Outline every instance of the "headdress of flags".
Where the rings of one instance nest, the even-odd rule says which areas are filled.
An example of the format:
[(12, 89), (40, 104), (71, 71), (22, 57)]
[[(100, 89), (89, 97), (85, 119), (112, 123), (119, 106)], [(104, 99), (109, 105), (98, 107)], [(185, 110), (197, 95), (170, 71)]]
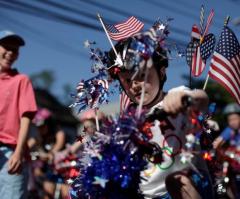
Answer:
[(115, 24), (115, 25), (104, 23), (106, 28), (109, 35), (112, 40), (119, 41), (127, 38), (132, 36), (142, 30), (144, 24), (133, 16), (131, 17), (125, 21), (121, 23)]
[(197, 25), (193, 25), (191, 34), (192, 40), (188, 45), (186, 51), (186, 59), (187, 63), (190, 67), (191, 71), (191, 74), (195, 76), (196, 77), (200, 76), (205, 68), (207, 58), (210, 56), (214, 49), (215, 43), (215, 36), (212, 34), (207, 34), (208, 31), (214, 15), (214, 11), (212, 9), (208, 17), (208, 19), (205, 28), (204, 25), (204, 8), (202, 5), (200, 16), (200, 31)]
[(228, 90), (228, 91), (236, 100), (240, 105), (240, 46), (238, 41), (235, 35), (229, 27), (225, 26), (224, 27), (221, 34), (216, 48), (212, 57), (210, 66), (209, 75), (210, 77), (218, 82), (224, 87)]

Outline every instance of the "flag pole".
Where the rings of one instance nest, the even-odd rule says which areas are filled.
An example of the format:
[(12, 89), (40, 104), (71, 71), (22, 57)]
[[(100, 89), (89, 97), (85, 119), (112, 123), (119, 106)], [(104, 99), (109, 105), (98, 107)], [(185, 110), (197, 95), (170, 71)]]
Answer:
[(189, 74), (190, 72), (189, 77), (189, 87), (191, 90), (192, 84), (192, 66), (191, 64), (190, 68), (189, 72), (190, 70)]
[[(208, 82), (209, 80), (209, 72), (208, 74), (204, 84), (203, 90), (205, 90)], [(227, 26), (228, 23), (230, 19), (230, 18), (229, 14), (225, 19), (224, 22), (224, 26)]]
[(99, 133), (100, 130), (99, 125), (98, 112), (98, 108), (95, 108), (94, 110), (95, 114), (95, 119), (96, 129)]
[(203, 87), (203, 90), (205, 90), (208, 82), (209, 80), (209, 74), (208, 74)]
[(99, 13), (97, 13), (97, 16), (105, 32), (105, 34), (106, 34), (109, 41), (116, 56), (117, 59), (119, 57), (115, 48), (113, 44), (107, 31), (102, 19)]
[(204, 31), (204, 5), (201, 6), (200, 15), (200, 30), (201, 32), (200, 31), (201, 35), (202, 35)]
[(225, 19), (224, 24), (224, 26), (227, 26), (229, 22), (230, 18), (229, 14)]

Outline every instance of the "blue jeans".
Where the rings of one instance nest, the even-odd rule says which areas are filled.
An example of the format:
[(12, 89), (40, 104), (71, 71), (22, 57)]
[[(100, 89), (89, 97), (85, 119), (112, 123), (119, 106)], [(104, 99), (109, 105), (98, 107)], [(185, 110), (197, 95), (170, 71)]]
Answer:
[(20, 174), (16, 174), (12, 175), (8, 174), (8, 161), (14, 150), (9, 147), (5, 146), (0, 146), (0, 198), (3, 199), (26, 199), (27, 197), (27, 183), (28, 175), (27, 164), (23, 162), (22, 169), (22, 170)]

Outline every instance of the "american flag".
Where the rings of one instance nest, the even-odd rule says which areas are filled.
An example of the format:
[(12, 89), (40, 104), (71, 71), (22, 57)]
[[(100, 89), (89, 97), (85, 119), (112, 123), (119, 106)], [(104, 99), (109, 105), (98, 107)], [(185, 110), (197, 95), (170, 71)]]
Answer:
[(205, 36), (203, 41), (200, 46), (200, 53), (203, 60), (207, 60), (210, 56), (213, 53), (216, 41), (215, 36), (211, 33)]
[(228, 91), (237, 101), (240, 105), (240, 46), (238, 41), (235, 35), (231, 29), (229, 27), (225, 26), (222, 32), (218, 43), (213, 55), (210, 66), (209, 76), (220, 83), (223, 87), (225, 87)]
[(120, 114), (122, 115), (126, 109), (127, 109), (131, 102), (130, 98), (128, 97), (124, 91), (122, 91), (120, 95)]
[(192, 64), (192, 74), (196, 77), (200, 76), (204, 69), (206, 65), (205, 60), (202, 59), (200, 51), (200, 47), (199, 45), (196, 49), (194, 55), (193, 53)]
[(135, 34), (142, 30), (144, 24), (133, 16), (124, 22), (120, 23), (119, 23), (115, 25), (105, 24), (105, 26), (111, 39), (116, 40), (114, 41), (119, 41), (124, 39), (130, 37)]

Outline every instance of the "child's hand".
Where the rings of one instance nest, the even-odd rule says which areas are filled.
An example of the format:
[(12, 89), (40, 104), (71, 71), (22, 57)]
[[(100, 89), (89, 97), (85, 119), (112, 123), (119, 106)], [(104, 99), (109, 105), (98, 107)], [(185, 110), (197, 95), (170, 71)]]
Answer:
[(70, 150), (66, 149), (65, 150), (58, 152), (57, 151), (54, 155), (54, 164), (57, 164), (65, 159), (67, 159), (65, 158), (69, 155), (69, 151)]
[(20, 173), (21, 169), (22, 162), (22, 158), (20, 154), (15, 152), (14, 152), (10, 158), (9, 157), (8, 164), (8, 173), (11, 174), (15, 174)]
[(174, 91), (170, 92), (164, 97), (163, 102), (163, 108), (168, 114), (175, 115), (182, 111), (186, 108), (182, 101), (183, 97), (187, 95), (186, 94), (184, 91)]

